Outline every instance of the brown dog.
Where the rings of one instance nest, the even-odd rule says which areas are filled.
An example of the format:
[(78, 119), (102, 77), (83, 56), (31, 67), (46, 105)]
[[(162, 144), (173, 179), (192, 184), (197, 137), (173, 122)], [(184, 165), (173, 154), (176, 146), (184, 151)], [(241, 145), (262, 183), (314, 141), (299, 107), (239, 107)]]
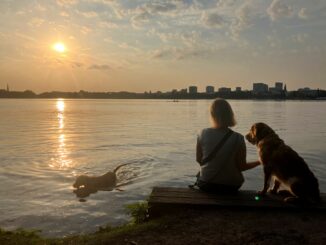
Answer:
[(123, 166), (128, 165), (126, 164), (121, 164), (112, 171), (110, 171), (103, 175), (99, 176), (92, 176), (82, 175), (77, 177), (75, 182), (73, 185), (74, 188), (78, 188), (73, 192), (79, 197), (86, 197), (91, 194), (96, 192), (99, 190), (113, 190), (116, 186), (117, 188), (117, 179), (116, 172)]
[(310, 170), (304, 159), (299, 156), (292, 148), (286, 145), (282, 139), (267, 125), (263, 123), (257, 123), (252, 126), (250, 131), (246, 136), (247, 140), (258, 148), (259, 152), (260, 161), (263, 166), (264, 174), (264, 186), (263, 190), (259, 192), (262, 195), (266, 194), (270, 184), (270, 180), (273, 175), (274, 179), (274, 186), (270, 191), (273, 193), (277, 193), (281, 183), (282, 184), (288, 187), (293, 196), (284, 199), (286, 202), (298, 200), (311, 203), (315, 203), (320, 201), (320, 196), (318, 180)]

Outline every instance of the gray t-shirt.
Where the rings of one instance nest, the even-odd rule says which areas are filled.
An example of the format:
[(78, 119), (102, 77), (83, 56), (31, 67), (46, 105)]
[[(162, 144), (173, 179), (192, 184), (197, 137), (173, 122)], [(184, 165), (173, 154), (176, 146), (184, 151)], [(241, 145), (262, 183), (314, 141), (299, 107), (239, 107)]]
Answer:
[[(218, 152), (215, 157), (215, 158), (205, 164), (206, 165), (201, 166), (200, 176), (200, 180), (211, 183), (227, 185), (236, 186), (240, 186), (243, 184), (244, 180), (242, 173), (238, 168), (236, 161), (236, 157), (241, 147), (245, 146), (244, 138), (240, 133), (234, 132), (227, 140), (223, 146)], [(227, 132), (226, 129), (207, 128), (202, 130), (198, 136), (198, 140), (201, 146), (203, 154), (203, 159), (207, 157), (213, 150), (216, 146), (222, 139)]]

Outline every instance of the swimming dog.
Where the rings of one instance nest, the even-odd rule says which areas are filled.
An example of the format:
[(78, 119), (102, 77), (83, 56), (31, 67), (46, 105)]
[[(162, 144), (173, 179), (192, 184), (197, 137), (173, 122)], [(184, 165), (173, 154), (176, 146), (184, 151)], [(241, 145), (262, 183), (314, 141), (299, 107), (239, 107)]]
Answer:
[(89, 196), (89, 194), (97, 192), (99, 190), (108, 190), (106, 191), (113, 190), (116, 186), (117, 188), (117, 178), (116, 173), (119, 169), (128, 164), (122, 164), (118, 166), (112, 171), (110, 171), (103, 175), (99, 176), (95, 176), (81, 175), (77, 177), (75, 182), (72, 186), (77, 189), (73, 191), (75, 192), (78, 197), (85, 197)]
[(285, 185), (289, 190), (292, 195), (284, 199), (284, 201), (289, 202), (303, 201), (310, 203), (315, 203), (320, 201), (320, 194), (318, 181), (302, 157), (301, 157), (278, 136), (273, 129), (264, 123), (256, 123), (251, 127), (250, 132), (246, 135), (246, 139), (252, 144), (257, 146), (259, 153), (260, 161), (263, 166), (264, 174), (264, 185), (263, 190), (259, 192), (261, 195), (265, 195), (270, 185), (271, 177), (274, 177), (274, 185), (270, 192), (277, 193), (281, 184)]

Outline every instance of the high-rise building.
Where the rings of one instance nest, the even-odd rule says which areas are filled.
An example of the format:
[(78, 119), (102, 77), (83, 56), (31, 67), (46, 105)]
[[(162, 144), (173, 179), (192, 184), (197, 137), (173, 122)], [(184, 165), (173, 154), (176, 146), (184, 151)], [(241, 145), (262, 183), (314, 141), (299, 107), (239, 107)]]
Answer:
[(189, 94), (196, 94), (197, 92), (197, 86), (189, 86)]
[(241, 92), (242, 90), (242, 88), (240, 87), (236, 87), (236, 92)]
[(9, 91), (9, 85), (7, 83), (7, 88), (6, 89), (8, 93)]
[(213, 93), (214, 93), (214, 86), (206, 86), (206, 93), (210, 94)]
[(266, 93), (268, 92), (268, 85), (264, 83), (253, 83), (253, 91), (255, 94)]

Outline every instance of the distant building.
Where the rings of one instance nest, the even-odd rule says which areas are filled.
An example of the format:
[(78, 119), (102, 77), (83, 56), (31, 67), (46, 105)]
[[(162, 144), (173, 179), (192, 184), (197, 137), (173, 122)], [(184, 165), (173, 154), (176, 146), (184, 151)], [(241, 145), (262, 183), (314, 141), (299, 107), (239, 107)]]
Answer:
[(253, 93), (257, 94), (266, 93), (268, 92), (268, 85), (263, 83), (253, 83)]
[(9, 91), (9, 85), (7, 83), (7, 88), (6, 89), (8, 93)]
[(275, 87), (273, 87), (269, 88), (269, 92), (274, 95), (280, 95), (284, 92), (283, 89), (283, 83), (281, 82), (276, 82), (275, 85)]
[(241, 92), (242, 90), (242, 88), (240, 87), (236, 87), (236, 92)]
[(278, 91), (282, 92), (283, 90), (283, 83), (281, 82), (276, 82), (275, 85), (275, 89)]
[(269, 90), (269, 92), (273, 95), (277, 95), (281, 94), (281, 91), (280, 91), (274, 87), (270, 87)]
[(180, 92), (182, 94), (186, 94), (187, 93), (187, 89), (186, 88), (184, 89), (180, 89), (179, 93)]
[(189, 86), (189, 94), (196, 94), (197, 92), (197, 86)]
[(221, 93), (227, 93), (231, 92), (231, 88), (222, 87), (217, 90)]
[(214, 93), (214, 86), (206, 86), (206, 93), (210, 94), (213, 93)]

